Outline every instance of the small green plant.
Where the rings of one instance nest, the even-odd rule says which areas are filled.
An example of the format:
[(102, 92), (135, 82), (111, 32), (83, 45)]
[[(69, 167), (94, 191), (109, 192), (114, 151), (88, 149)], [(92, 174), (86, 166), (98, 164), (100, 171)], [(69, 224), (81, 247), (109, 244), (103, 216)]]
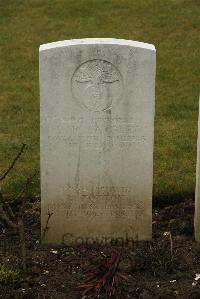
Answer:
[(1, 265), (0, 263), (0, 283), (5, 284), (12, 283), (17, 279), (19, 275), (19, 271), (18, 270), (10, 269), (4, 265)]
[(173, 273), (177, 267), (179, 263), (177, 252), (173, 247), (173, 242), (171, 232), (165, 232), (162, 239), (158, 241), (153, 241), (149, 243), (145, 250), (137, 250), (136, 253), (136, 263), (139, 267), (140, 269), (149, 271), (153, 273), (154, 275), (158, 275), (161, 273)]
[(61, 251), (64, 256), (76, 256), (76, 252), (75, 252), (73, 247), (68, 247), (66, 248), (65, 248), (62, 250)]

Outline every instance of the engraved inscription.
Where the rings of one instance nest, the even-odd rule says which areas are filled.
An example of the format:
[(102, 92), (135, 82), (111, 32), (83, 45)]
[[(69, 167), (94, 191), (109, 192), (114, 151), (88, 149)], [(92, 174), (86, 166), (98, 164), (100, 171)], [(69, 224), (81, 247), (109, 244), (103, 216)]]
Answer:
[(49, 203), (48, 206), (48, 210), (57, 210), (57, 212), (60, 210), (64, 211), (64, 214), (67, 218), (75, 216), (86, 216), (95, 217), (99, 216), (118, 217), (133, 217), (133, 215), (141, 216), (145, 211), (146, 203), (138, 201), (133, 197), (131, 195), (131, 188), (126, 186), (117, 187), (105, 186), (99, 186), (94, 188), (92, 192), (84, 189), (80, 189), (79, 193), (71, 192), (73, 188), (72, 187), (68, 190), (67, 194), (68, 201), (63, 202)]
[(132, 205), (134, 206), (119, 209), (109, 208), (104, 208), (100, 209), (94, 208), (89, 208), (83, 209), (82, 206), (73, 209), (69, 209), (65, 208), (65, 205), (59, 206), (55, 204), (56, 205), (48, 205), (49, 212), (50, 211), (59, 211), (59, 209), (63, 211), (64, 209), (64, 214), (66, 218), (75, 217), (73, 216), (79, 217), (83, 216), (82, 217), (86, 216), (91, 217), (100, 217), (105, 216), (117, 218), (115, 217), (129, 217), (134, 218), (133, 215), (141, 216), (145, 211), (146, 210), (136, 207), (138, 206)]
[(104, 111), (110, 109), (112, 106), (113, 101), (119, 99), (122, 95), (123, 85), (122, 81), (122, 77), (118, 69), (111, 63), (105, 60), (95, 59), (86, 62), (80, 65), (75, 72), (72, 78), (72, 93), (74, 98), (81, 104), (85, 106), (88, 110), (93, 111)]
[[(148, 141), (147, 137), (145, 133), (146, 128), (144, 124), (139, 124), (134, 122), (134, 119), (130, 118), (127, 121), (123, 118), (115, 118), (99, 117), (87, 119), (83, 117), (77, 117), (77, 118), (62, 120), (62, 131), (61, 127), (55, 131), (51, 131), (51, 134), (50, 138), (56, 142), (63, 140), (69, 148), (72, 147), (77, 146), (81, 143), (83, 150), (93, 149), (100, 152), (105, 150), (106, 145), (120, 149), (124, 150), (125, 149), (127, 150), (134, 146), (137, 146), (137, 144), (144, 144)], [(66, 130), (69, 132), (66, 135)], [(111, 134), (109, 131), (110, 128)]]

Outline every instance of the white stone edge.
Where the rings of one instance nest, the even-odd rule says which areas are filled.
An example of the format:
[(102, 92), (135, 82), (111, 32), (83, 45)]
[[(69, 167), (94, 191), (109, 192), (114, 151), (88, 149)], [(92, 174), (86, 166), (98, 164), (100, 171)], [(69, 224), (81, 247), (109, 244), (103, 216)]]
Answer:
[(43, 51), (51, 49), (60, 48), (69, 46), (82, 45), (86, 45), (105, 44), (127, 46), (132, 46), (137, 48), (141, 48), (153, 51), (156, 51), (155, 46), (152, 44), (141, 42), (129, 40), (112, 38), (85, 38), (83, 39), (75, 39), (60, 41), (44, 44), (40, 45), (39, 50), (40, 52)]
[(200, 146), (200, 95), (199, 98), (199, 107), (198, 124), (198, 128), (197, 145), (197, 151), (196, 168), (196, 177), (195, 194), (195, 206), (194, 221), (195, 235), (195, 239), (196, 241), (200, 241), (200, 236), (199, 219), (199, 204), (200, 198), (199, 200), (200, 190), (200, 186), (199, 182), (200, 174), (200, 168), (199, 170), (200, 164), (200, 152), (199, 154)]

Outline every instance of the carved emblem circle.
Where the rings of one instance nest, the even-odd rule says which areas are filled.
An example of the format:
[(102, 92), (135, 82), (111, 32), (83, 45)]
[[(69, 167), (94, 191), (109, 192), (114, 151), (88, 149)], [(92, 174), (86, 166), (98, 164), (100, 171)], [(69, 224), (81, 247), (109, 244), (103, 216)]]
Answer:
[(114, 101), (118, 100), (122, 95), (123, 86), (122, 77), (118, 69), (111, 63), (104, 60), (96, 59), (87, 61), (80, 65), (76, 70), (72, 78), (72, 92), (73, 96), (80, 104), (85, 106), (88, 110), (93, 111), (103, 111), (107, 110), (111, 108)]

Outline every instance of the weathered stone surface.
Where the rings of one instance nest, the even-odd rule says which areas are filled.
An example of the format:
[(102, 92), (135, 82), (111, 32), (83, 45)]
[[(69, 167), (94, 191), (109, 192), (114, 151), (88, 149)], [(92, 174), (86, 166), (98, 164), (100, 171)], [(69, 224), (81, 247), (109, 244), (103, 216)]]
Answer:
[[(78, 242), (93, 242), (106, 243), (115, 238), (146, 240), (151, 238), (152, 207), (152, 187), (154, 120), (155, 76), (155, 49), (153, 45), (132, 41), (112, 39), (82, 39), (57, 42), (40, 46), (40, 86), (41, 108), (41, 177), (42, 233), (44, 237), (43, 241), (49, 243), (57, 243), (64, 242), (72, 245)], [(52, 214), (47, 224), (48, 212)]]
[(195, 239), (198, 241), (200, 241), (200, 96), (199, 98), (199, 114), (198, 125), (198, 129), (197, 148), (197, 154), (196, 173), (196, 182), (195, 199), (195, 215), (194, 219), (195, 235)]

